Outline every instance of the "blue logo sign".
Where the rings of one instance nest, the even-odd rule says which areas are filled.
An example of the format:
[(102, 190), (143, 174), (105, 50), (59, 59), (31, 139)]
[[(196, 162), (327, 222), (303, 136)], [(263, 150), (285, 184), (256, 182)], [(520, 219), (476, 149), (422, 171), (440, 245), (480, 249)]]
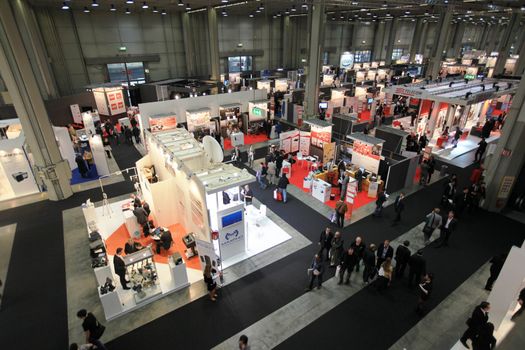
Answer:
[(239, 231), (237, 230), (232, 231), (234, 232), (230, 232), (226, 233), (225, 237), (226, 241), (229, 241), (231, 239), (236, 239), (239, 235)]

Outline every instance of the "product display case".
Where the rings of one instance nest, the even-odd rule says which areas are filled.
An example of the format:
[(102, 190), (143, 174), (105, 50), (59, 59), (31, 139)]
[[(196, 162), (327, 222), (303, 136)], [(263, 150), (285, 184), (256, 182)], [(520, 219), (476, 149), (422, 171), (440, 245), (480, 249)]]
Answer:
[(138, 304), (150, 298), (162, 293), (158, 278), (157, 269), (153, 258), (154, 254), (150, 247), (122, 257), (124, 261), (126, 269), (126, 274), (131, 284), (131, 287), (134, 292), (134, 301)]
[(227, 129), (229, 124), (236, 125), (238, 124), (238, 115), (240, 115), (241, 108), (241, 104), (228, 104), (219, 106), (220, 123), (221, 133), (222, 137), (227, 137)]
[(285, 92), (288, 90), (288, 80), (286, 79), (276, 79), (275, 82), (275, 89), (276, 91)]
[(177, 120), (175, 115), (173, 114), (160, 114), (158, 115), (154, 115), (149, 117), (149, 123), (151, 131), (152, 132), (157, 132), (165, 130), (175, 129), (177, 126)]
[(200, 132), (209, 133), (209, 125), (211, 116), (211, 112), (209, 108), (200, 108), (202, 109), (190, 110), (186, 110), (186, 118), (188, 129), (188, 131), (193, 132)]
[(257, 81), (257, 89), (261, 89), (260, 90), (264, 89), (269, 93), (271, 90), (271, 81), (269, 80), (261, 80)]
[(267, 119), (268, 109), (268, 100), (257, 100), (253, 101), (250, 101), (248, 105), (249, 110), (248, 117), (248, 123), (245, 123), (246, 130), (244, 131), (247, 133), (251, 133), (255, 134), (256, 133), (263, 128), (263, 122)]
[(323, 86), (331, 86), (334, 82), (335, 77), (334, 76), (333, 74), (323, 74), (323, 78), (322, 83)]

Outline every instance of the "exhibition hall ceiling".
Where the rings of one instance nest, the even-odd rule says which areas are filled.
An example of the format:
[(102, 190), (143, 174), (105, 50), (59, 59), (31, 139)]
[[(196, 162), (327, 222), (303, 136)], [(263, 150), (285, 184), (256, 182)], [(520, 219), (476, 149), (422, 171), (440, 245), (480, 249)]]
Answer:
[[(483, 0), (390, 0), (386, 1), (380, 0), (357, 1), (345, 0), (325, 0), (328, 19), (351, 21), (371, 21), (390, 20), (394, 18), (413, 19), (423, 17), (431, 20), (444, 11), (453, 11), (455, 16), (453, 20), (481, 24), (506, 23), (513, 12), (525, 14), (525, 0), (495, 0), (491, 1)], [(216, 7), (221, 15), (246, 15), (254, 18), (268, 16), (277, 17), (286, 15), (295, 16), (307, 15), (309, 8), (320, 0), (151, 0), (147, 1), (135, 0), (28, 0), (35, 6), (70, 10), (83, 11), (87, 14), (97, 11), (111, 11), (130, 14), (143, 12), (168, 13), (185, 11), (192, 13), (203, 11), (209, 6)]]

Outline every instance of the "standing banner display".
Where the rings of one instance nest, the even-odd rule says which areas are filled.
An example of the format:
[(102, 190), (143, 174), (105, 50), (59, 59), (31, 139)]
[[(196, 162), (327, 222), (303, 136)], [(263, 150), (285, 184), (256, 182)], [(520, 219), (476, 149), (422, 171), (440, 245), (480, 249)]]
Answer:
[(309, 155), (310, 147), (310, 132), (300, 131), (299, 150), (303, 156)]
[(10, 198), (22, 196), (38, 192), (39, 190), (34, 178), (30, 163), (23, 147), (25, 141), (24, 137), (20, 137), (10, 140), (8, 139), (0, 140), (0, 200), (4, 200)]
[(74, 105), (70, 105), (70, 108), (73, 120), (74, 123), (81, 124), (82, 122), (82, 117), (79, 105), (77, 104), (72, 104)]
[(299, 131), (297, 130), (290, 130), (292, 131), (285, 132), (281, 132), (279, 136), (280, 142), (280, 148), (282, 151), (283, 149), (286, 154), (296, 152), (299, 150)]

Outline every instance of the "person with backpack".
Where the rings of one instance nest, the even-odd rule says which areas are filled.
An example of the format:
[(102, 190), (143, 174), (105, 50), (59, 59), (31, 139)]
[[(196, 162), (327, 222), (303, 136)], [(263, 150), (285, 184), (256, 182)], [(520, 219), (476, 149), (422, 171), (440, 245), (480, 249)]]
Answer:
[(84, 309), (82, 309), (77, 312), (77, 317), (82, 320), (82, 327), (85, 333), (86, 343), (95, 345), (97, 349), (102, 350), (108, 350), (100, 340), (105, 330), (105, 328), (96, 318), (91, 312), (86, 312), (88, 311)]

